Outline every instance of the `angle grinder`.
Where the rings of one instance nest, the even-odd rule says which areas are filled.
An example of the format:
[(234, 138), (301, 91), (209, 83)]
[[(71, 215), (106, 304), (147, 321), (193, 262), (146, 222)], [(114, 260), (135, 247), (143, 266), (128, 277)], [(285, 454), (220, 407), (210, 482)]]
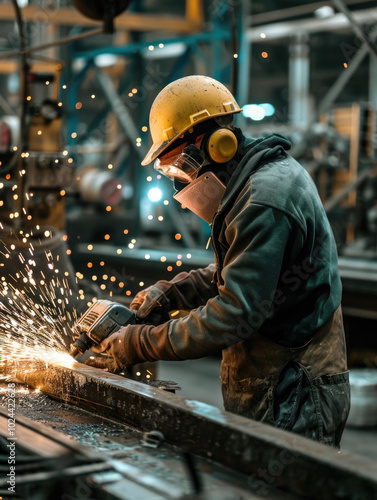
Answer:
[(163, 308), (155, 308), (146, 320), (140, 320), (132, 310), (121, 304), (107, 300), (97, 300), (76, 322), (73, 328), (74, 332), (78, 337), (72, 345), (71, 343), (70, 354), (74, 358), (89, 349), (94, 345), (98, 345), (106, 338), (123, 326), (141, 323), (156, 324), (160, 324), (169, 320), (169, 315)]

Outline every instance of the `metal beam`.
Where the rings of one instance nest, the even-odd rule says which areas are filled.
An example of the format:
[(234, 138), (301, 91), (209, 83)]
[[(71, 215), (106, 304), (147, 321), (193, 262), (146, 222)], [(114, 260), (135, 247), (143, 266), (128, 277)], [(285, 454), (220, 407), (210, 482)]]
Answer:
[(186, 14), (186, 18), (187, 20), (192, 22), (196, 25), (198, 26), (202, 26), (204, 22), (204, 16), (203, 1), (201, 0), (186, 0), (186, 8), (185, 6)]
[[(351, 77), (356, 71), (359, 66), (365, 57), (368, 53), (368, 48), (364, 43), (357, 52), (352, 58), (348, 64), (347, 68), (341, 72), (337, 79), (327, 92), (317, 107), (318, 113), (317, 120), (321, 113), (326, 112), (330, 106), (335, 100)], [(377, 33), (377, 28), (375, 27), (370, 34), (370, 39), (375, 40)]]
[[(197, 14), (189, 9), (188, 14), (191, 16), (187, 18), (178, 16), (149, 14), (130, 12), (122, 14), (115, 18), (114, 23), (116, 29), (134, 31), (170, 31), (174, 33), (178, 33), (187, 34), (199, 31), (203, 27), (200, 23), (200, 19)], [(43, 23), (58, 24), (56, 25), (91, 27), (101, 25), (102, 22), (89, 19), (72, 7), (66, 7), (56, 8), (56, 4), (49, 4), (49, 8), (35, 5), (27, 5), (22, 10), (23, 17), (26, 22), (30, 22), (34, 24)], [(3, 21), (13, 21), (15, 17), (13, 8), (11, 4), (0, 4), (0, 19)]]
[(369, 98), (369, 102), (371, 103), (375, 110), (376, 113), (377, 111), (377, 59), (373, 57), (370, 57), (369, 68), (369, 90), (368, 94)]
[[(252, 64), (251, 51), (252, 49), (251, 42), (247, 40), (246, 31), (247, 33), (247, 17), (251, 9), (251, 2), (242, 2), (239, 7), (241, 18), (238, 22), (243, 25), (241, 29), (238, 71), (238, 85), (236, 97), (241, 107), (249, 102), (249, 84), (251, 76)], [(240, 113), (235, 115), (235, 123), (246, 128), (248, 119)]]
[[(75, 57), (87, 59), (92, 59), (104, 53), (109, 54), (128, 57), (133, 56), (135, 52), (143, 51), (150, 45), (157, 44), (156, 40), (150, 41), (135, 42), (120, 46), (109, 45), (107, 46), (89, 50), (75, 51)], [(214, 40), (221, 41), (229, 40), (230, 38), (229, 31), (217, 30), (199, 33), (188, 36), (178, 36), (178, 37), (158, 39), (158, 44), (162, 44), (165, 46), (180, 43), (184, 43), (188, 47), (196, 48), (200, 44), (209, 43)]]
[(136, 147), (136, 140), (140, 135), (134, 123), (130, 113), (126, 106), (123, 103), (114, 86), (114, 84), (110, 77), (104, 73), (99, 68), (95, 68), (97, 80), (101, 87), (112, 108), (112, 109), (118, 120), (121, 127), (129, 139), (131, 144), (138, 155), (143, 159), (147, 153), (147, 149), (143, 144), (139, 147)]
[(191, 233), (189, 226), (185, 222), (181, 212), (181, 208), (175, 204), (172, 205), (166, 212), (168, 218), (169, 218), (175, 229), (178, 232), (182, 235), (182, 241), (186, 249), (190, 248), (191, 249), (196, 248), (198, 245)]
[(48, 42), (43, 44), (37, 45), (30, 47), (21, 49), (18, 51), (0, 52), (0, 60), (19, 56), (28, 55), (35, 52), (43, 51), (48, 49), (55, 48), (59, 46), (74, 42), (79, 41), (86, 38), (103, 34), (104, 32), (102, 28), (92, 30), (72, 36), (70, 36)]
[[(366, 311), (370, 317), (376, 318), (377, 314), (376, 310), (377, 288), (377, 261), (370, 259), (365, 259), (354, 257), (348, 257), (340, 256), (338, 262), (339, 270), (342, 280), (343, 291), (347, 293), (353, 293), (354, 295), (363, 293), (367, 294), (368, 298), (372, 304), (368, 309), (368, 306), (364, 307), (365, 298), (362, 305), (365, 315)], [(355, 304), (355, 296), (350, 304), (353, 308), (359, 304)]]
[[(294, 34), (299, 31), (307, 33), (317, 33), (327, 31), (331, 32), (351, 28), (347, 17), (343, 14), (337, 14), (329, 18), (323, 19), (316, 19), (314, 18), (294, 21), (290, 21), (270, 24), (255, 26), (247, 30), (246, 36), (248, 40), (257, 43), (266, 43), (266, 41), (277, 40), (290, 37)], [(356, 22), (364, 24), (371, 24), (376, 22), (377, 16), (377, 8), (370, 8), (357, 11), (353, 11), (353, 16)], [(266, 38), (261, 38), (260, 34), (265, 32)]]
[[(292, 7), (270, 11), (263, 12), (259, 14), (254, 14), (246, 19), (249, 25), (254, 25), (267, 24), (276, 21), (280, 21), (283, 19), (302, 16), (306, 14), (313, 14), (314, 11), (324, 6), (328, 6), (329, 2), (327, 1), (316, 2), (307, 4), (299, 5)], [(347, 0), (345, 3), (348, 5), (353, 5), (361, 3), (368, 3), (364, 0)], [(369, 0), (370, 4), (374, 2), (374, 0)]]
[(363, 29), (355, 18), (353, 14), (347, 7), (342, 0), (332, 0), (332, 3), (345, 15), (348, 20), (351, 27), (354, 31), (357, 36), (362, 40), (368, 49), (369, 52), (375, 57), (377, 57), (377, 50), (374, 44), (370, 39), (365, 33)]
[(348, 183), (339, 191), (334, 195), (324, 202), (324, 209), (327, 214), (331, 212), (347, 195), (357, 189), (363, 182), (369, 178), (373, 178), (374, 175), (373, 170), (368, 169), (361, 172), (355, 179)]
[(377, 497), (377, 465), (361, 457), (352, 455), (255, 421), (238, 416), (197, 401), (188, 400), (176, 395), (90, 367), (73, 362), (71, 367), (60, 364), (42, 370), (34, 371), (18, 369), (17, 378), (55, 398), (91, 409), (95, 408), (98, 413), (114, 420), (121, 421), (143, 430), (157, 429), (163, 433), (167, 441), (196, 454), (206, 457), (249, 476), (252, 485), (252, 479), (258, 480), (258, 470), (274, 471), (270, 475), (275, 485), (300, 495), (309, 493), (316, 498), (328, 499), (341, 498), (353, 499)]
[(298, 32), (291, 40), (289, 55), (289, 120), (292, 125), (299, 128), (306, 129), (309, 122), (309, 112), (310, 100), (309, 89), (310, 71), (309, 48), (309, 37), (304, 33)]
[[(38, 73), (54, 73), (57, 69), (58, 63), (38, 62), (40, 63), (32, 62), (31, 65), (31, 71)], [(19, 62), (11, 60), (12, 61), (1, 61), (1, 55), (0, 58), (0, 74), (11, 74), (19, 72)]]

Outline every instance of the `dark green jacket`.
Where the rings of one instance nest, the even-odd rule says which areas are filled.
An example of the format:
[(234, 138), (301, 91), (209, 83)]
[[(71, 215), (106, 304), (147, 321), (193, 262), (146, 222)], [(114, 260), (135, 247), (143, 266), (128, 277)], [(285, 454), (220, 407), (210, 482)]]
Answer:
[(290, 143), (281, 136), (270, 136), (264, 139), (241, 141), (238, 164), (231, 172), (226, 191), (212, 225), (212, 235), (216, 264), (215, 279), (213, 283), (214, 265), (188, 273), (181, 273), (171, 281), (161, 281), (156, 284), (161, 291), (160, 304), (170, 310), (178, 308), (192, 310), (185, 318), (172, 320), (160, 326), (132, 326), (125, 337), (124, 354), (129, 365), (148, 360), (197, 358), (219, 351), (248, 338), (256, 331), (282, 346), (300, 346), (306, 344), (325, 323), (339, 306), (341, 298), (341, 285), (337, 268), (337, 254), (333, 235), (314, 184), (304, 168), (284, 152)]
[(302, 166), (284, 152), (283, 147), (287, 145), (283, 138), (274, 136), (267, 139), (268, 143), (277, 143), (274, 147), (263, 149), (264, 141), (253, 146), (252, 140), (245, 140), (246, 154), (231, 177), (213, 224), (213, 243), (217, 262), (219, 290), (225, 289), (241, 299), (248, 314), (247, 319), (249, 331), (258, 331), (263, 335), (281, 345), (288, 346), (299, 346), (305, 344), (317, 332), (341, 303), (341, 285), (338, 272), (336, 247), (332, 232), (316, 188), (309, 175)]

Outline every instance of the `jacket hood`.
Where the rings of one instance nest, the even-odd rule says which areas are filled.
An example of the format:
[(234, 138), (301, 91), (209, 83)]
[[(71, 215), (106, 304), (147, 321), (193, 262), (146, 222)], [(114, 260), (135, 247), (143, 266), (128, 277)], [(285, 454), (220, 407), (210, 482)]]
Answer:
[(271, 134), (258, 139), (245, 137), (240, 129), (235, 130), (239, 145), (238, 152), (232, 160), (236, 166), (230, 178), (225, 192), (219, 207), (219, 211), (222, 211), (225, 206), (237, 196), (240, 188), (242, 188), (247, 178), (258, 168), (264, 164), (273, 161), (286, 154), (285, 151), (291, 149), (291, 142), (286, 138), (279, 134)]

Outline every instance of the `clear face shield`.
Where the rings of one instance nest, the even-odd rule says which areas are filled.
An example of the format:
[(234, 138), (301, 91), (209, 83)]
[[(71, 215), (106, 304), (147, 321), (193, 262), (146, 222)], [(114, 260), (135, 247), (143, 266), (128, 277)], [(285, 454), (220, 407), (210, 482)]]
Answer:
[(194, 145), (189, 145), (183, 149), (180, 154), (160, 159), (155, 160), (154, 167), (158, 172), (172, 180), (186, 185), (184, 188), (177, 191), (173, 197), (177, 201), (207, 222), (211, 224), (226, 188), (224, 185), (213, 172), (209, 171), (199, 175), (200, 169), (204, 166), (205, 160), (205, 154), (198, 148)]
[(154, 169), (171, 180), (187, 184), (196, 179), (200, 170), (204, 164), (205, 159), (205, 155), (199, 148), (194, 145), (189, 145), (182, 150), (179, 154), (170, 156), (162, 159), (157, 158), (154, 163)]

